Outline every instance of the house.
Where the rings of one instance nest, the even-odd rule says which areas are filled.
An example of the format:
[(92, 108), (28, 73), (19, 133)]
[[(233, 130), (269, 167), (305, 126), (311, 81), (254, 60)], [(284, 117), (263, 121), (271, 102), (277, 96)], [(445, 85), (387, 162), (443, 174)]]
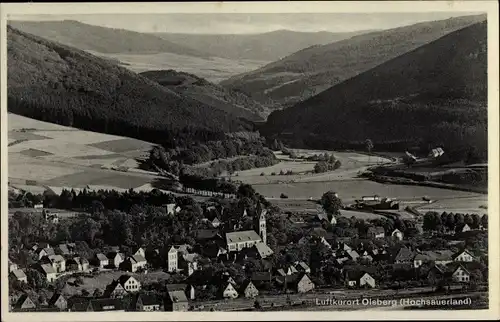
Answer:
[(424, 263), (429, 262), (433, 262), (439, 265), (445, 265), (453, 261), (453, 253), (448, 250), (435, 250), (433, 251), (424, 251), (417, 253), (414, 259), (414, 267), (416, 268), (420, 267)]
[(463, 262), (472, 262), (474, 261), (474, 257), (469, 251), (465, 250), (463, 250), (454, 255), (453, 258), (454, 261)]
[(286, 266), (277, 270), (276, 272), (278, 276), (289, 276), (299, 272), (294, 266), (290, 265), (289, 265), (287, 266)]
[(253, 246), (257, 243), (262, 241), (261, 237), (253, 230), (248, 230), (246, 231), (238, 231), (234, 232), (226, 233), (226, 239), (227, 247), (228, 251), (240, 251), (245, 248), (249, 248)]
[(109, 260), (104, 254), (100, 253), (99, 253), (95, 255), (96, 262), (101, 269), (109, 265)]
[(122, 267), (125, 271), (136, 272), (139, 270), (143, 270), (146, 268), (147, 262), (145, 258), (143, 256), (139, 255), (134, 255), (129, 257), (122, 263)]
[(127, 275), (121, 275), (117, 280), (120, 285), (128, 292), (132, 293), (137, 292), (141, 289), (141, 283), (134, 278), (133, 276)]
[(303, 261), (300, 261), (295, 263), (295, 269), (299, 272), (310, 273), (311, 271), (310, 267)]
[(359, 257), (359, 255), (357, 251), (353, 250), (350, 250), (346, 252), (347, 257), (351, 260), (356, 262)]
[(116, 280), (114, 280), (107, 286), (104, 292), (104, 296), (108, 298), (120, 298), (124, 296), (127, 292), (124, 288), (122, 284), (118, 283), (120, 282)]
[(36, 309), (36, 306), (34, 302), (27, 294), (22, 294), (24, 295), (21, 295), (14, 306), (14, 310), (18, 311), (31, 310)]
[(218, 229), (199, 229), (195, 231), (195, 239), (200, 243), (205, 243), (209, 241), (222, 241), (223, 239)]
[(415, 257), (415, 253), (413, 251), (406, 247), (400, 247), (395, 249), (391, 251), (393, 255), (393, 260), (391, 261), (395, 264), (412, 263)]
[(222, 297), (228, 299), (234, 299), (238, 297), (238, 293), (235, 288), (232, 282), (226, 282), (223, 286), (221, 290), (222, 290)]
[(12, 271), (8, 274), (11, 276), (16, 280), (20, 282), (28, 283), (27, 282), (27, 277), (25, 273), (20, 269), (16, 269)]
[(457, 225), (456, 230), (457, 233), (470, 231), (471, 229), (471, 227), (467, 224), (464, 223), (462, 224)]
[(249, 280), (244, 283), (243, 284), (241, 288), (240, 293), (244, 295), (245, 298), (255, 298), (257, 295), (258, 297), (259, 292), (258, 290), (252, 282), (253, 281)]
[(18, 265), (14, 263), (10, 260), (10, 257), (8, 260), (9, 269), (9, 273), (15, 270), (18, 270)]
[(188, 299), (193, 300), (195, 299), (195, 289), (193, 285), (187, 284), (168, 284), (166, 285), (167, 291), (183, 291)]
[(179, 263), (179, 268), (185, 271), (189, 277), (191, 275), (198, 269), (198, 259), (199, 255), (194, 253), (191, 254), (185, 253), (181, 255)]
[(49, 283), (54, 281), (55, 280), (57, 276), (57, 272), (54, 269), (52, 265), (48, 264), (40, 264), (37, 266), (42, 273), (46, 278)]
[(182, 210), (181, 207), (178, 206), (174, 203), (170, 203), (172, 204), (167, 204), (165, 205), (166, 211), (168, 215), (174, 215)]
[(43, 257), (48, 256), (55, 255), (55, 253), (54, 249), (50, 247), (45, 247), (47, 248), (37, 248), (35, 251), (35, 252), (38, 256), (38, 260), (41, 260)]
[(188, 311), (189, 305), (189, 304), (188, 300), (184, 291), (179, 290), (177, 291), (168, 291), (164, 303), (165, 311), (184, 312)]
[(136, 311), (149, 312), (156, 311), (160, 311), (160, 308), (162, 304), (160, 299), (159, 299), (153, 294), (141, 294), (136, 297), (135, 306), (134, 306)]
[(211, 223), (214, 228), (218, 228), (221, 224), (221, 222), (216, 216), (212, 221)]
[(326, 222), (332, 225), (335, 225), (337, 221), (336, 222), (336, 218), (332, 215), (329, 215), (323, 212), (319, 212), (321, 213), (318, 213), (316, 218), (320, 223), (325, 222)]
[(76, 246), (75, 243), (65, 243), (63, 244), (59, 244), (56, 248), (56, 252), (57, 254), (65, 256), (74, 254)]
[(140, 247), (139, 247), (135, 249), (134, 249), (132, 253), (134, 255), (142, 256), (144, 259), (146, 256), (144, 248)]
[(54, 293), (50, 300), (49, 299), (48, 306), (50, 307), (54, 307), (62, 311), (66, 311), (68, 307), (68, 303), (64, 296), (62, 294), (58, 293)]
[(464, 266), (460, 265), (459, 264), (454, 271), (453, 270), (452, 277), (453, 281), (460, 283), (469, 283), (470, 281), (470, 273)]
[(373, 239), (385, 238), (385, 232), (384, 228), (380, 226), (375, 226), (377, 227), (369, 227), (367, 231), (367, 237)]
[(369, 287), (374, 288), (376, 285), (375, 279), (367, 272), (361, 271), (346, 271), (346, 283), (348, 287)]
[(123, 263), (125, 259), (125, 255), (123, 253), (117, 252), (109, 252), (107, 256), (108, 259), (111, 266), (115, 268), (119, 268), (122, 263)]
[(66, 261), (63, 256), (59, 255), (48, 255), (50, 256), (46, 256), (41, 259), (41, 263), (46, 264), (51, 264), (56, 272), (58, 273), (65, 272), (66, 270)]
[(251, 277), (251, 280), (254, 285), (259, 289), (267, 289), (271, 287), (272, 285), (273, 277), (271, 273), (269, 272), (262, 271), (260, 272), (254, 272)]
[(68, 270), (73, 271), (84, 272), (89, 270), (89, 262), (87, 259), (79, 257), (74, 257), (69, 259), (68, 259), (66, 263), (67, 267)]
[(392, 237), (400, 241), (403, 240), (403, 234), (399, 229), (395, 229), (391, 234), (391, 238)]
[(291, 289), (299, 293), (305, 293), (315, 288), (314, 284), (306, 273), (300, 273), (298, 272), (291, 275), (280, 276), (276, 277), (276, 281), (279, 285), (283, 285), (283, 287), (287, 289)]
[(168, 272), (176, 272), (178, 269), (178, 249), (174, 246), (172, 246), (168, 252), (168, 256), (167, 265)]
[(67, 310), (70, 312), (85, 312), (90, 311), (89, 304), (90, 304), (88, 299), (87, 298), (77, 297), (72, 297), (67, 300)]
[(115, 312), (124, 312), (125, 310), (120, 300), (121, 299), (113, 298), (103, 298), (101, 299), (91, 299), (89, 302), (88, 306), (87, 311), (100, 312), (112, 311)]
[(33, 208), (36, 209), (43, 209), (44, 206), (43, 203), (37, 203), (39, 204), (34, 204)]

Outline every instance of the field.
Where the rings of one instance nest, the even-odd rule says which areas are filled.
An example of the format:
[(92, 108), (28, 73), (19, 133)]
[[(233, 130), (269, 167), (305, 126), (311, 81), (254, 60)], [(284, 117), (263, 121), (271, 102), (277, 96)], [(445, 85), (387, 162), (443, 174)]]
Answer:
[(171, 53), (149, 54), (112, 54), (92, 53), (98, 56), (120, 60), (125, 67), (137, 73), (152, 70), (165, 70), (172, 69), (177, 70), (182, 66), (182, 72), (191, 73), (216, 83), (235, 75), (251, 71), (267, 64), (269, 62), (242, 59), (240, 60), (234, 60), (217, 57), (207, 58), (179, 55)]
[(82, 278), (84, 283), (77, 287), (71, 285), (75, 278), (70, 278), (68, 282), (62, 292), (67, 295), (80, 295), (83, 290), (87, 290), (91, 294), (97, 289), (104, 291), (107, 285), (108, 285), (114, 280), (125, 274), (134, 276), (141, 284), (149, 284), (158, 281), (164, 280), (168, 278), (170, 274), (160, 271), (154, 272), (150, 272), (147, 274), (139, 274), (129, 273), (121, 271), (111, 271), (107, 272), (103, 272), (91, 278), (87, 277)]
[[(36, 186), (82, 187), (92, 185), (126, 189), (139, 187), (151, 182), (157, 178), (155, 174), (144, 171), (136, 171), (139, 163), (136, 159), (148, 153), (152, 144), (138, 140), (86, 131), (39, 121), (8, 113), (9, 143), (8, 151), (9, 163), (9, 183), (25, 187), (27, 185), (32, 187), (31, 191), (36, 190)], [(120, 167), (127, 172), (112, 170), (112, 167)]]

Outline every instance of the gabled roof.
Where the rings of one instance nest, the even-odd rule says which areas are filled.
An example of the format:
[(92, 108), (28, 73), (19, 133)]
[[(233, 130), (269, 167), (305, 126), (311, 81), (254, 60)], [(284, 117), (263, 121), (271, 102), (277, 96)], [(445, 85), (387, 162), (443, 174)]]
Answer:
[(33, 300), (26, 294), (22, 294), (18, 299), (15, 305), (13, 305), (17, 308), (21, 308), (26, 301), (30, 301), (34, 304)]
[(140, 294), (139, 296), (138, 294), (137, 300), (139, 300), (140, 299), (143, 305), (147, 306), (152, 305), (161, 305), (161, 301), (156, 295), (152, 294)]
[(64, 257), (61, 255), (49, 255), (48, 258), (51, 262), (55, 262), (56, 263), (65, 261)]
[(59, 244), (58, 247), (59, 249), (64, 255), (69, 254), (70, 254), (70, 252), (67, 244)]
[(118, 299), (112, 298), (106, 298), (104, 299), (91, 299), (90, 301), (90, 305), (92, 309), (92, 311), (97, 312), (106, 311), (110, 311), (123, 310), (122, 302)]
[(253, 230), (249, 230), (245, 231), (238, 231), (234, 232), (226, 233), (226, 241), (228, 244), (233, 243), (243, 242), (254, 241), (261, 241), (261, 237)]
[(100, 261), (108, 261), (108, 259), (104, 254), (100, 253), (98, 253), (97, 255), (96, 253), (96, 258)]
[(188, 302), (188, 300), (184, 291), (176, 290), (178, 291), (170, 291), (167, 293), (169, 298), (172, 303), (187, 302)]
[(463, 249), (455, 253), (452, 257), (454, 259), (458, 257), (460, 255), (465, 252), (466, 253), (473, 257), (473, 258), (476, 257), (474, 254), (466, 249)]
[(37, 248), (35, 252), (38, 254), (43, 251), (48, 255), (55, 255), (55, 252), (53, 248)]
[(187, 290), (187, 289), (189, 285), (187, 284), (167, 284), (166, 287), (169, 292), (174, 291), (183, 291)]
[(146, 262), (146, 260), (143, 256), (139, 255), (134, 255), (130, 257), (129, 257), (131, 261), (138, 263), (145, 262)]
[(347, 271), (346, 274), (346, 279), (350, 281), (354, 281), (352, 280), (358, 281), (366, 274), (367, 274), (373, 278), (373, 277), (370, 273), (363, 270), (358, 270), (360, 271)]
[(215, 238), (219, 233), (219, 230), (217, 229), (200, 229), (195, 231), (195, 238), (198, 240), (203, 240)]
[(122, 253), (115, 251), (110, 251), (112, 252), (108, 252), (107, 257), (109, 259), (114, 259), (118, 256), (120, 256), (123, 260), (125, 257), (126, 256)]
[(88, 302), (90, 301), (86, 298), (74, 297), (67, 299), (68, 304), (68, 308), (72, 311), (79, 312), (83, 312), (87, 311), (88, 308), (90, 303)]
[(41, 268), (45, 274), (52, 274), (56, 273), (53, 267), (51, 266), (53, 265), (47, 264), (44, 264), (40, 265)]
[(300, 261), (296, 263), (296, 266), (298, 266), (302, 269), (305, 270), (309, 270), (310, 268), (304, 261)]
[(415, 256), (415, 260), (432, 261), (443, 261), (452, 260), (453, 256), (453, 252), (449, 250), (435, 250), (433, 251), (423, 251), (419, 253)]
[(265, 258), (273, 254), (274, 253), (270, 247), (266, 244), (262, 242), (257, 242), (255, 245), (257, 251), (261, 257), (261, 258)]
[(56, 294), (55, 292), (49, 301), (48, 304), (49, 306), (53, 306), (58, 300), (60, 298), (62, 298), (65, 302), (66, 300), (62, 294), (56, 292)]
[(248, 288), (254, 288), (256, 289), (255, 285), (253, 284), (251, 280), (248, 280), (244, 281), (241, 285), (239, 292), (244, 293), (247, 289)]
[(125, 274), (121, 275), (118, 279), (118, 282), (122, 285), (124, 285), (128, 280), (132, 279), (136, 280), (133, 276)]
[(13, 270), (11, 273), (18, 279), (26, 278), (27, 277), (25, 273), (20, 269), (15, 269), (17, 270)]

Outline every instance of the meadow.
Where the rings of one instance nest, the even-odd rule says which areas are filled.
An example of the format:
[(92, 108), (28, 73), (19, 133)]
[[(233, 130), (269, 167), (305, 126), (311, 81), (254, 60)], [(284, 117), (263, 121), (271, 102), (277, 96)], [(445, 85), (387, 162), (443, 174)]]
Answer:
[(109, 54), (97, 53), (91, 52), (95, 55), (107, 58), (115, 59), (123, 63), (123, 67), (131, 70), (137, 73), (153, 70), (166, 70), (171, 69), (178, 70), (181, 65), (183, 72), (191, 73), (215, 83), (236, 75), (254, 70), (270, 62), (244, 59), (235, 60), (217, 57), (205, 58), (181, 55), (170, 53), (146, 54)]
[[(9, 171), (9, 181), (22, 185), (54, 186), (81, 187), (88, 185), (96, 185), (109, 188), (117, 188), (128, 189), (142, 186), (154, 180), (156, 175), (143, 171), (137, 173), (138, 163), (136, 158), (148, 154), (152, 144), (144, 141), (82, 130), (40, 121), (9, 113), (8, 117), (9, 137), (11, 143), (8, 149)], [(110, 170), (115, 167), (119, 167), (126, 172)]]

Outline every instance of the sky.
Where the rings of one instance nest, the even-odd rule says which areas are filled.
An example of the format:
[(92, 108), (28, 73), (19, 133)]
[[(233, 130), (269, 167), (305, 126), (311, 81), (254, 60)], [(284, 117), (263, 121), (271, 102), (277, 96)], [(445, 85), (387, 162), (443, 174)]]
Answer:
[(183, 13), (169, 14), (101, 14), (77, 15), (35, 15), (11, 16), (11, 20), (33, 20), (37, 21), (56, 20), (75, 20), (89, 24), (107, 27), (125, 29), (142, 32), (159, 32), (209, 34), (247, 34), (268, 32), (278, 30), (288, 30), (310, 32), (322, 31), (339, 32), (380, 29), (388, 29), (420, 22), (446, 19), (452, 17), (479, 14), (472, 12), (427, 12), (423, 13), (263, 13), (253, 13), (249, 14), (237, 13), (227, 13), (187, 14)]

